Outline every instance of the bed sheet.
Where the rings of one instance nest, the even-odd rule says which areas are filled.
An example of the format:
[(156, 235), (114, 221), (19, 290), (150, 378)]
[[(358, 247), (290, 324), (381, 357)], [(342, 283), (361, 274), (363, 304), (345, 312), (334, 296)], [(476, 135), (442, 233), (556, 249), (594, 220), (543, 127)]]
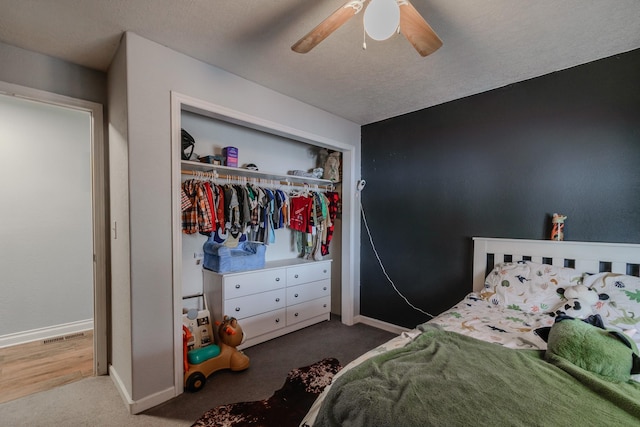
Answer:
[(439, 325), (446, 330), (455, 332), (482, 340), (502, 345), (506, 347), (517, 349), (546, 349), (546, 342), (534, 332), (537, 328), (553, 326), (554, 318), (547, 313), (530, 313), (511, 306), (496, 305), (483, 299), (476, 293), (470, 293), (461, 301), (453, 307), (426, 323)]

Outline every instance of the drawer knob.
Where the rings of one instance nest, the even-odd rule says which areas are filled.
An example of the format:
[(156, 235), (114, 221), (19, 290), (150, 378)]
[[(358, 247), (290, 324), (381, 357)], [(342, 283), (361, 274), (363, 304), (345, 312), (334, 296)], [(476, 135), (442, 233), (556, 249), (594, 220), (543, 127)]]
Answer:
[(324, 305), (323, 303), (323, 308), (326, 308), (327, 306), (326, 302)]
[(300, 314), (296, 312), (294, 315), (296, 317), (300, 316), (298, 315)]
[(294, 297), (297, 298), (299, 296), (296, 292), (296, 294), (294, 294)]
[(276, 323), (279, 323), (280, 321), (279, 317), (278, 319), (277, 317), (275, 320)]
[(278, 302), (280, 301), (280, 298), (276, 298), (275, 301)]
[(278, 282), (280, 281), (280, 278), (278, 277), (276, 277), (275, 281)]
[(326, 292), (327, 288), (326, 286), (322, 288), (324, 289), (322, 290), (325, 290)]
[(240, 310), (240, 307), (236, 307), (235, 310), (237, 312), (241, 311)]
[(240, 289), (241, 285), (240, 287), (240, 284), (236, 284), (235, 287), (236, 289)]
[(326, 268), (324, 271), (323, 269), (323, 273), (327, 273), (327, 272)]
[(294, 277), (297, 278), (300, 276), (297, 274), (296, 273)]

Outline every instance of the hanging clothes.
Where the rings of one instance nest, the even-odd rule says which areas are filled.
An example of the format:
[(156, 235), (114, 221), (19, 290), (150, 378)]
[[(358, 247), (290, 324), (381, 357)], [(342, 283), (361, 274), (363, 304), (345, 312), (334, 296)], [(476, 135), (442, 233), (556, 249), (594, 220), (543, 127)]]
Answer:
[(225, 209), (226, 225), (230, 227), (235, 227), (240, 228), (240, 216), (239, 203), (238, 196), (236, 190), (233, 185), (229, 184), (224, 186), (224, 197)]
[(209, 233), (213, 230), (211, 210), (207, 196), (206, 189), (201, 181), (195, 180), (187, 180), (182, 185), (182, 189), (189, 199), (191, 206), (182, 212), (182, 229), (185, 234), (193, 234), (198, 232), (203, 233)]
[(262, 187), (255, 186), (254, 189), (256, 192), (256, 196), (258, 205), (256, 214), (257, 224), (257, 230), (256, 241), (264, 242), (266, 236), (264, 218), (264, 210), (268, 202), (267, 196)]
[(240, 184), (216, 184), (210, 181), (191, 179), (183, 182), (181, 188), (181, 204), (183, 232), (187, 234), (199, 233), (207, 235), (217, 231), (221, 235), (242, 233), (251, 241), (258, 241), (267, 245), (275, 243), (276, 230), (286, 227), (290, 228), (294, 234), (293, 240), (300, 255), (304, 258), (318, 260), (328, 254), (334, 228), (334, 221), (339, 211), (339, 193), (332, 192), (311, 191), (307, 185), (303, 191), (294, 191), (289, 195), (279, 188), (274, 189), (252, 183)]
[(209, 206), (209, 210), (211, 217), (211, 232), (216, 231), (217, 227), (216, 214), (214, 198), (212, 187), (210, 182), (204, 182), (204, 187), (207, 199)]
[(291, 211), (289, 227), (293, 230), (304, 232), (310, 232), (311, 216), (311, 212), (313, 203), (313, 199), (305, 196), (296, 196), (294, 197), (290, 197), (290, 211)]
[(236, 185), (235, 188), (238, 196), (239, 202), (239, 214), (240, 222), (242, 230), (245, 230), (250, 222), (251, 215), (248, 191), (246, 186)]
[(247, 230), (248, 236), (249, 241), (258, 241), (260, 208), (259, 201), (259, 192), (252, 184), (247, 184), (247, 189), (249, 201), (250, 213), (249, 225)]
[(294, 196), (289, 198), (291, 214), (289, 226), (294, 232), (294, 238), (297, 250), (303, 258), (308, 258), (311, 254), (313, 250), (313, 239), (314, 225), (312, 217), (314, 210), (314, 198), (312, 193)]
[(263, 208), (262, 223), (263, 223), (264, 233), (263, 243), (267, 244), (275, 243), (275, 231), (273, 221), (273, 217), (275, 210), (275, 198), (273, 192), (267, 188), (263, 188), (266, 198), (266, 202)]
[(276, 198), (277, 220), (277, 228), (282, 228), (286, 226), (288, 222), (288, 207), (287, 196), (282, 190), (278, 189), (276, 191)]
[(220, 185), (216, 185), (216, 198), (215, 203), (217, 223), (218, 227), (223, 234), (225, 232), (226, 224), (225, 209), (225, 205), (224, 188)]
[[(182, 183), (182, 191), (188, 199), (189, 205), (182, 209), (182, 231), (186, 234), (198, 233), (197, 195), (197, 190), (193, 180), (188, 180)], [(185, 206), (184, 202), (182, 206)]]
[(333, 236), (334, 228), (334, 224), (340, 210), (340, 197), (339, 193), (331, 191), (324, 194), (328, 201), (329, 220), (330, 222), (326, 229), (326, 236), (323, 240), (323, 243), (321, 249), (323, 257), (329, 254), (329, 247)]
[(191, 202), (183, 189), (181, 187), (181, 211), (183, 212), (188, 209), (192, 206)]
[(311, 250), (306, 254), (307, 258), (317, 260), (322, 259), (321, 253), (321, 236), (325, 221), (323, 214), (323, 210), (326, 212), (326, 205), (323, 209), (323, 196), (319, 193), (312, 193), (313, 203), (311, 221), (312, 226), (311, 231)]

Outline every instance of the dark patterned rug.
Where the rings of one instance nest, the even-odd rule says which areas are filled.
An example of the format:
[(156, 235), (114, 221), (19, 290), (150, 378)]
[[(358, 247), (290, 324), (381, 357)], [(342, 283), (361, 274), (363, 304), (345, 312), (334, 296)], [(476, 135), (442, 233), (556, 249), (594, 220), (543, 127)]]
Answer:
[(332, 378), (341, 368), (337, 359), (327, 358), (308, 366), (298, 368), (289, 372), (282, 388), (276, 391), (270, 398), (260, 401), (235, 403), (217, 407), (206, 412), (194, 423), (192, 427), (240, 427), (244, 426), (277, 427), (298, 426), (317, 397), (327, 385), (331, 383)]

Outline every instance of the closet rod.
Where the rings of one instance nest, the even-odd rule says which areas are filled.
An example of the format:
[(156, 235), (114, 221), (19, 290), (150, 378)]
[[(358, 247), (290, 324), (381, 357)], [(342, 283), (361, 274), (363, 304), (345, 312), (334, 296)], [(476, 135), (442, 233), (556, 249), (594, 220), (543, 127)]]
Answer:
[[(255, 177), (244, 177), (237, 175), (231, 175), (219, 174), (216, 172), (210, 172), (187, 170), (181, 170), (182, 175), (192, 175), (198, 177), (218, 179), (230, 179), (247, 178), (247, 181), (252, 181), (258, 183), (262, 180), (264, 180), (282, 185), (298, 187), (307, 187), (311, 189), (317, 188), (328, 191), (333, 191), (333, 184), (321, 185), (319, 184), (299, 183), (288, 181), (283, 181), (279, 179), (271, 179)], [(299, 179), (301, 177), (295, 177)]]

